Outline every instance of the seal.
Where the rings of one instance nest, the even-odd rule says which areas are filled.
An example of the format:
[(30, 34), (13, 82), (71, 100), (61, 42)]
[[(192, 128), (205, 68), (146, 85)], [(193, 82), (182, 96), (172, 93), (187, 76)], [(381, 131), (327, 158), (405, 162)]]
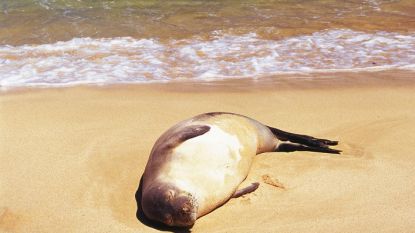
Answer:
[(342, 151), (328, 147), (338, 145), (338, 142), (299, 134), (290, 133), (264, 125), (257, 121), (248, 117), (232, 113), (215, 112), (202, 114), (181, 122), (169, 129), (155, 142), (147, 163), (140, 185), (140, 195), (141, 208), (145, 216), (149, 219), (169, 226), (192, 227), (197, 218), (207, 214), (223, 204), (233, 197), (238, 197), (253, 191), (260, 185), (256, 182), (245, 188), (238, 190), (239, 186), (248, 174), (255, 155), (265, 152), (283, 151), (287, 152), (299, 150), (338, 154)]

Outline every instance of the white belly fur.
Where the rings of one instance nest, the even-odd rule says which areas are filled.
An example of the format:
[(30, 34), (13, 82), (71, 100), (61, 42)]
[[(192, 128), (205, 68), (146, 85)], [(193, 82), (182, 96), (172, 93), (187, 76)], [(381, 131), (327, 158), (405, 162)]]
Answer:
[(206, 134), (187, 140), (174, 149), (172, 153), (172, 159), (167, 169), (162, 172), (163, 176), (163, 180), (174, 180), (174, 182), (180, 189), (188, 191), (196, 195), (199, 206), (197, 217), (204, 215), (218, 206), (212, 206), (212, 203), (222, 204), (225, 201), (234, 193), (240, 183), (244, 180), (249, 169), (250, 162), (245, 161), (241, 164), (249, 164), (248, 166), (243, 166), (242, 171), (240, 166), (243, 159), (247, 159), (251, 160), (253, 158), (243, 158), (241, 152), (244, 147), (237, 137), (224, 131), (220, 128), (214, 125), (209, 125), (210, 129)]

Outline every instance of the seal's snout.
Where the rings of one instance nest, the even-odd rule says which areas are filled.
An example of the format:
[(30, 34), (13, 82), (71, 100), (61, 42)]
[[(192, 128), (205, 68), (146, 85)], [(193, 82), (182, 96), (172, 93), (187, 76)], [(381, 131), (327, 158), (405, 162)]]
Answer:
[(196, 208), (194, 200), (190, 194), (188, 193), (183, 193), (178, 196), (174, 198), (176, 199), (172, 203), (176, 219), (175, 220), (175, 225), (178, 226), (189, 226), (193, 225), (196, 220)]
[(144, 213), (148, 218), (165, 224), (171, 226), (189, 227), (193, 225), (196, 220), (197, 214), (197, 206), (195, 201), (193, 197), (189, 192), (181, 191), (176, 188), (169, 185), (161, 185), (152, 188), (147, 192), (143, 193), (142, 200), (142, 205)]

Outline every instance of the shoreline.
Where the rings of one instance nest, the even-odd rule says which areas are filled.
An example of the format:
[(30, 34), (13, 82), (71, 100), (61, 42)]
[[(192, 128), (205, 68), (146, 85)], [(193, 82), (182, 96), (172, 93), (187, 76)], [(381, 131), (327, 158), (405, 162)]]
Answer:
[(327, 73), (323, 73), (287, 75), (282, 75), (266, 77), (262, 77), (258, 79), (246, 78), (234, 78), (218, 80), (180, 80), (168, 82), (154, 83), (96, 84), (82, 84), (70, 86), (46, 87), (12, 87), (8, 88), (4, 87), (0, 87), (0, 96), (16, 93), (50, 90), (83, 89), (94, 89), (98, 90), (117, 89), (146, 88), (165, 91), (204, 92), (228, 91), (233, 92), (244, 91), (277, 90), (324, 89), (359, 88), (396, 87), (402, 87), (415, 86), (415, 72), (411, 70), (383, 70), (379, 71), (340, 72)]

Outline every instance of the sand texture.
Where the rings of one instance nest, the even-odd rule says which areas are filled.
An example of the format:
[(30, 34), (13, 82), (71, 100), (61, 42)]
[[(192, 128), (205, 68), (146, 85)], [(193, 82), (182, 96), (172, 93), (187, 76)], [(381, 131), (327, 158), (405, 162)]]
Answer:
[(213, 212), (199, 219), (193, 228), (192, 232), (413, 232), (415, 228), (415, 114), (415, 89), (413, 85), (401, 86), (376, 85), (323, 88), (289, 88), (242, 90), (211, 89), (198, 92), (148, 85), (105, 88), (89, 87), (9, 92), (0, 94), (0, 232), (157, 232), (154, 228), (148, 227), (137, 220), (135, 194), (153, 143), (168, 128), (179, 121), (203, 112), (224, 111), (240, 113), (281, 129), (340, 141), (338, 148), (345, 152), (341, 155), (335, 155), (306, 152), (280, 153), (267, 153), (258, 155), (243, 186), (255, 182), (261, 183), (255, 192), (230, 201)]

